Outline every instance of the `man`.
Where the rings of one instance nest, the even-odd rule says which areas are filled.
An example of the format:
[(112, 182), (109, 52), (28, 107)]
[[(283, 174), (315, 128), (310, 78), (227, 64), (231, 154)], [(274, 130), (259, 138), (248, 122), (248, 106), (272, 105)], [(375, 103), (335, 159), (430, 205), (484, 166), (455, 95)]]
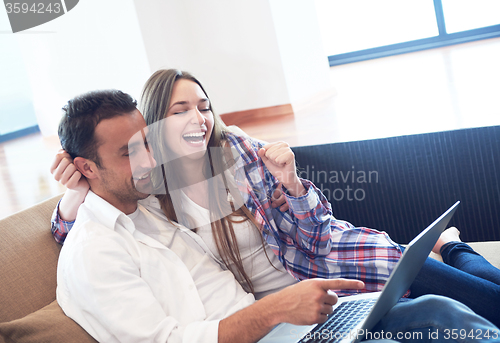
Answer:
[[(74, 226), (67, 237), (59, 258), (57, 299), (64, 312), (98, 340), (108, 342), (140, 341), (151, 342), (256, 342), (279, 323), (284, 322), (300, 325), (324, 322), (338, 298), (329, 289), (361, 289), (364, 283), (354, 280), (305, 280), (255, 302), (253, 295), (245, 293), (229, 271), (223, 271), (198, 244), (196, 235), (192, 231), (170, 224), (158, 207), (158, 212), (147, 211), (137, 200), (155, 202), (156, 198), (147, 196), (151, 190), (150, 173), (156, 164), (151, 150), (147, 143), (148, 129), (132, 97), (118, 91), (101, 91), (86, 94), (69, 101), (59, 128), (62, 147), (72, 156), (74, 165), (90, 184), (90, 190), (78, 212)], [(423, 329), (437, 322), (441, 327), (460, 328), (488, 328), (492, 325), (451, 301), (436, 297), (424, 298), (396, 306), (399, 328), (407, 328), (409, 319), (415, 319), (411, 312), (423, 311), (422, 305), (426, 305), (425, 322), (412, 321), (412, 329)], [(443, 312), (452, 310), (453, 316), (445, 325), (440, 321)], [(384, 320), (388, 323), (392, 322), (390, 313)], [(383, 324), (379, 329), (389, 328), (390, 324)]]

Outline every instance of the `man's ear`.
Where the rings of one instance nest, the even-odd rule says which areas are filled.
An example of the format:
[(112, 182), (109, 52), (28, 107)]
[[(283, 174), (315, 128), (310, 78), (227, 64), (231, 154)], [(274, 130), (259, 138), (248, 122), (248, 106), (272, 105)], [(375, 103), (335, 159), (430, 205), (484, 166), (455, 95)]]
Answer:
[(73, 161), (74, 164), (78, 171), (88, 179), (93, 179), (97, 178), (97, 168), (96, 163), (92, 161), (84, 158), (82, 157), (75, 157)]

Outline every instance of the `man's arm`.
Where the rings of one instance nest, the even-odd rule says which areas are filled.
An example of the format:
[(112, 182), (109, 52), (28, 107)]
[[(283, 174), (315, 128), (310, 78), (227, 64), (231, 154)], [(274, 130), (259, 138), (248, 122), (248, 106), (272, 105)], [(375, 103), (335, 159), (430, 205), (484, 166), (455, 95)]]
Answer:
[(363, 282), (355, 280), (339, 279), (309, 279), (288, 287), (279, 292), (267, 296), (250, 306), (222, 320), (219, 324), (219, 332), (218, 343), (238, 342), (243, 343), (251, 343), (256, 342), (268, 333), (278, 324), (284, 322), (299, 325), (309, 325), (326, 321), (328, 315), (332, 313), (332, 306), (336, 304), (338, 297), (333, 293), (327, 291), (331, 289), (360, 289), (364, 288)]
[[(294, 324), (310, 324), (325, 321), (338, 297), (328, 293), (328, 289), (353, 288), (363, 288), (363, 282), (348, 280), (305, 280), (248, 306), (250, 302), (229, 271), (224, 271), (205, 255), (195, 269), (203, 270), (205, 274), (197, 287), (193, 287), (193, 281), (187, 271), (173, 251), (147, 247), (144, 243), (134, 244), (135, 239), (123, 231), (123, 235), (95, 223), (88, 219), (92, 217), (86, 208), (79, 212), (81, 226), (61, 250), (58, 266), (58, 280), (57, 299), (66, 314), (77, 322), (94, 337), (101, 341), (112, 336), (119, 341), (123, 339), (165, 342), (256, 342), (280, 322), (288, 322)], [(217, 284), (206, 288), (207, 281)], [(242, 309), (236, 313), (231, 309)]]

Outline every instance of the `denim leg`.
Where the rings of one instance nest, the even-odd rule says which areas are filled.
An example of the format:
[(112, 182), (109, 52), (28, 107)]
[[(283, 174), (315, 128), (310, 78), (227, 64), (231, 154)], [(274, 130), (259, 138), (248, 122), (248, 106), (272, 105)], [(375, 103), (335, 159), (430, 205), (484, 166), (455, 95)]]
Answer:
[(483, 257), (477, 253), (468, 245), (462, 242), (449, 242), (441, 247), (441, 255), (445, 263), (463, 271), (500, 285), (500, 270), (492, 265)]
[(395, 340), (399, 342), (474, 342), (485, 340), (489, 337), (490, 341), (500, 341), (500, 330), (490, 322), (476, 314), (464, 305), (451, 299), (440, 296), (427, 295), (412, 300), (396, 304), (371, 331), (367, 336), (367, 340), (381, 338)]
[(500, 326), (500, 313), (499, 309), (500, 299), (500, 286), (494, 283), (457, 269), (444, 263), (428, 258), (410, 288), (411, 293), (410, 298), (416, 298), (426, 294), (431, 294), (442, 295), (456, 300), (464, 304), (478, 314), (489, 320), (495, 325)]

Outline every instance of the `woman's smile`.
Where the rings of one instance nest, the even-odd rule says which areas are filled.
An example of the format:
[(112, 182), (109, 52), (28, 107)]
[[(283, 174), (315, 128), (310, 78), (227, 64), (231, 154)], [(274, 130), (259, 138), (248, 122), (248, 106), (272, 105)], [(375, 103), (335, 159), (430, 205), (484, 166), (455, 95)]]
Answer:
[(206, 133), (206, 129), (202, 130), (199, 131), (186, 133), (182, 136), (184, 140), (185, 140), (187, 144), (193, 147), (201, 147), (206, 146), (206, 139), (205, 141)]

